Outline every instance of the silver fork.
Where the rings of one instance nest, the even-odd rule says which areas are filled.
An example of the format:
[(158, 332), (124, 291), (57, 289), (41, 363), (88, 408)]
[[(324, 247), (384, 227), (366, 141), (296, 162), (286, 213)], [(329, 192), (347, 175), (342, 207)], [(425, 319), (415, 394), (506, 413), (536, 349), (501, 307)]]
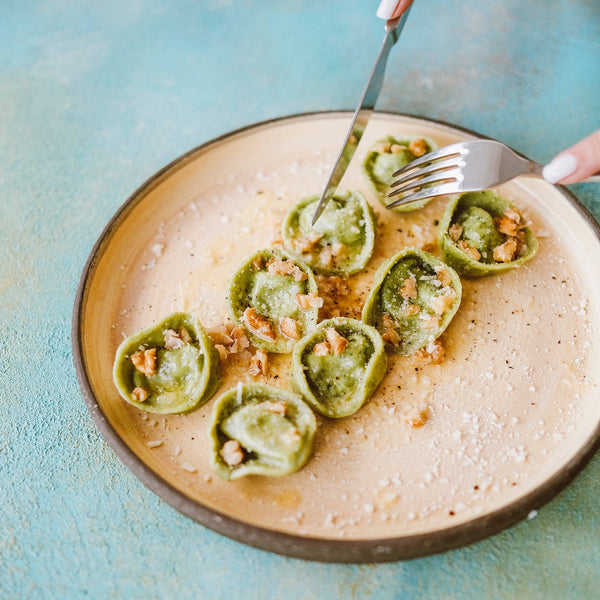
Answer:
[[(394, 173), (392, 177), (399, 177), (391, 183), (389, 197), (401, 195), (401, 197), (386, 205), (387, 209), (435, 196), (482, 190), (504, 183), (520, 175), (542, 176), (543, 165), (523, 157), (502, 143), (492, 140), (474, 140), (451, 144), (416, 159)], [(600, 176), (593, 176), (584, 181), (600, 181)]]

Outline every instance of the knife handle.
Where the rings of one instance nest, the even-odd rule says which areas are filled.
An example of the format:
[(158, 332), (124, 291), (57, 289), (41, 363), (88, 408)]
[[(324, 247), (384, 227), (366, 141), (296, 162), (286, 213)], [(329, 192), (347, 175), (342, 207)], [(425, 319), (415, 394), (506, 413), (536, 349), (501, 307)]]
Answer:
[(413, 0), (381, 0), (376, 14), (380, 18), (387, 20), (395, 19), (401, 16), (408, 8), (412, 3)]

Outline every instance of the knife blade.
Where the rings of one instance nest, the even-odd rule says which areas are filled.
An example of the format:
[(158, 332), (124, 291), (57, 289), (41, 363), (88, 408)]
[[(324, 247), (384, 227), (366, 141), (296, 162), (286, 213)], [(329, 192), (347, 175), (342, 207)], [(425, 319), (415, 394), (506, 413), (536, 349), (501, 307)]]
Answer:
[(373, 111), (384, 81), (384, 74), (390, 50), (396, 44), (410, 10), (410, 5), (400, 17), (386, 21), (385, 34), (383, 42), (373, 69), (353, 116), (351, 123), (336, 161), (313, 216), (311, 224), (314, 225), (324, 210), (328, 202), (334, 194), (340, 182), (350, 163)]

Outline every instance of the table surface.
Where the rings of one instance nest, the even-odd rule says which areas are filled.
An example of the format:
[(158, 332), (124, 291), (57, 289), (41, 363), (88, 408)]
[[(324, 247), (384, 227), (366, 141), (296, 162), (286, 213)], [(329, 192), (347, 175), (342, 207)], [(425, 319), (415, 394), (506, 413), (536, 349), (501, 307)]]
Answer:
[[(229, 540), (191, 521), (152, 493), (125, 467), (99, 433), (83, 401), (73, 366), (70, 334), (72, 309), (80, 274), (93, 245), (109, 219), (129, 195), (157, 170), (193, 147), (236, 128), (288, 114), (355, 107), (383, 37), (383, 22), (375, 17), (377, 1), (353, 0), (262, 2), (255, 0), (199, 0), (195, 2), (147, 0), (92, 1), (6, 0), (0, 5), (0, 236), (2, 247), (0, 274), (0, 598), (177, 598), (184, 597), (301, 599), (315, 597), (374, 598), (596, 598), (600, 563), (600, 455), (595, 456), (574, 482), (530, 519), (480, 543), (427, 558), (379, 565), (320, 564), (282, 557)], [(600, 126), (600, 3), (596, 0), (505, 0), (501, 2), (417, 0), (402, 37), (390, 56), (385, 84), (377, 108), (443, 120), (501, 140), (541, 162)], [(600, 187), (581, 183), (570, 188), (600, 219)]]

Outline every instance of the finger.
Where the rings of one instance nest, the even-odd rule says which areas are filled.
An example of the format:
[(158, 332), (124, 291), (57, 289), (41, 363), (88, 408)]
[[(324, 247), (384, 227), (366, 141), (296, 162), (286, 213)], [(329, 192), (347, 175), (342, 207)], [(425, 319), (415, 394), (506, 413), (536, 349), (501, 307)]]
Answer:
[(377, 11), (377, 17), (388, 20), (397, 18), (402, 15), (411, 4), (413, 0), (381, 0), (380, 4)]
[(583, 180), (590, 176), (600, 172), (600, 129), (589, 136), (557, 155), (549, 164), (544, 167), (543, 175), (546, 180), (552, 183), (570, 184), (578, 182)]

